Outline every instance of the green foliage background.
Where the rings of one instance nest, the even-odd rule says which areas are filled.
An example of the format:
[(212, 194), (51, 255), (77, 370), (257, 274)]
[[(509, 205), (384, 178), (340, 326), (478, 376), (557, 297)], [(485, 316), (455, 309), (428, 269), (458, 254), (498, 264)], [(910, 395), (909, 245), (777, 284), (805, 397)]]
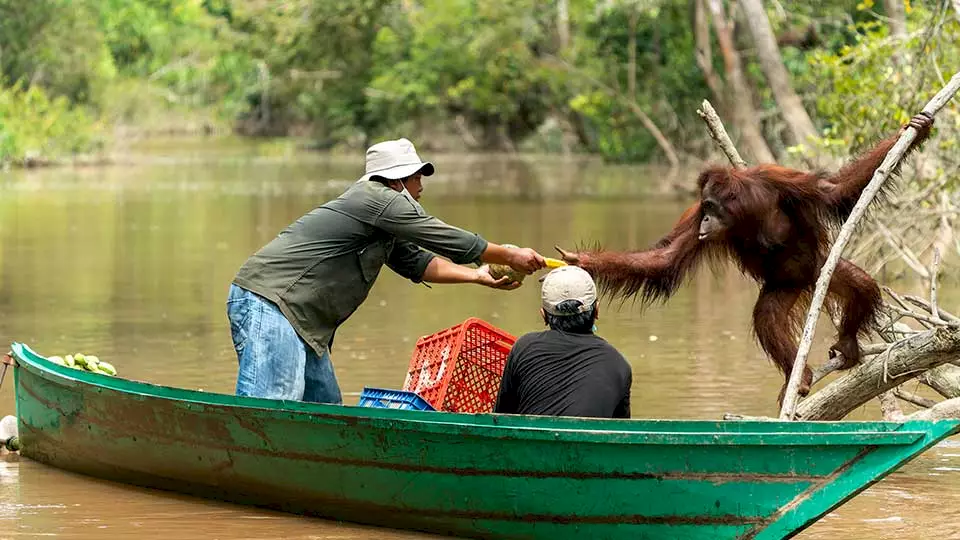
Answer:
[[(632, 100), (656, 122), (682, 155), (704, 156), (713, 150), (694, 111), (705, 97), (716, 103), (694, 58), (693, 0), (569, 0), (570, 42), (560, 47), (556, 0), (29, 0), (0, 0), (0, 164), (59, 159), (108, 148), (118, 126), (145, 134), (233, 131), (244, 135), (304, 136), (316, 148), (358, 149), (385, 137), (409, 136), (425, 148), (456, 149), (468, 140), (473, 150), (519, 149), (551, 152), (560, 150), (560, 127), (575, 140), (574, 150), (624, 162), (659, 161), (664, 155), (626, 102)], [(777, 35), (815, 26), (818, 38), (811, 46), (784, 45), (780, 52), (796, 87), (824, 138), (812, 146), (791, 149), (782, 142), (784, 128), (771, 93), (753, 53), (754, 45), (736, 3), (728, 3), (736, 28), (736, 40), (754, 93), (731, 98), (754, 100), (766, 138), (781, 158), (802, 158), (827, 151), (839, 155), (854, 150), (907, 119), (960, 65), (960, 21), (944, 1), (907, 4), (910, 36), (905, 44), (890, 39), (881, 6), (865, 0), (784, 0), (767, 8)], [(636, 95), (627, 96), (630, 21), (636, 21)], [(724, 74), (722, 60), (714, 37), (712, 62), (717, 73)], [(956, 108), (938, 125), (957, 130)], [(890, 61), (895, 52), (908, 59), (898, 66)]]

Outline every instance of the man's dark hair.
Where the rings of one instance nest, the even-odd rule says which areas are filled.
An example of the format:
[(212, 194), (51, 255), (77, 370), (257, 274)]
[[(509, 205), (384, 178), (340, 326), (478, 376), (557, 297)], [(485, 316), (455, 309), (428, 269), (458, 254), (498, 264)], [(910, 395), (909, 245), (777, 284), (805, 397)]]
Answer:
[(381, 176), (374, 176), (370, 177), (370, 180), (380, 183), (390, 188), (392, 182), (399, 181), (404, 187), (408, 180), (415, 175), (411, 175), (400, 179), (389, 179), (385, 177)]
[(544, 313), (545, 317), (545, 321), (551, 329), (570, 333), (585, 334), (592, 333), (595, 319), (596, 309), (596, 302), (588, 311), (581, 313), (577, 312), (583, 304), (577, 300), (566, 300), (557, 305), (556, 309), (561, 312), (571, 314), (561, 316)]

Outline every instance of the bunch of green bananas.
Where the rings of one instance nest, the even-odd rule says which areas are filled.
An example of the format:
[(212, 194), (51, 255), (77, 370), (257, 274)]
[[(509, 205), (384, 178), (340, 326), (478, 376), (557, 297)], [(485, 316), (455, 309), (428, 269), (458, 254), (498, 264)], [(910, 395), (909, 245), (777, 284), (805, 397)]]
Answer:
[(105, 361), (101, 361), (97, 356), (80, 353), (72, 355), (66, 355), (66, 357), (54, 356), (47, 357), (47, 360), (61, 365), (77, 369), (113, 376), (117, 375), (117, 371), (113, 365)]

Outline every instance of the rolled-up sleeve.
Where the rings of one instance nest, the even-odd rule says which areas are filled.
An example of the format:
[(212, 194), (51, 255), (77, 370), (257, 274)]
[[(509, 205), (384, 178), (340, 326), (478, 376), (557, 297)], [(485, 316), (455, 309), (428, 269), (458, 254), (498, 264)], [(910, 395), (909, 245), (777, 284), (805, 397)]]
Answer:
[(448, 224), (422, 211), (420, 207), (405, 197), (399, 196), (388, 204), (376, 221), (376, 226), (401, 240), (408, 241), (432, 252), (448, 258), (457, 264), (479, 263), (481, 254), (486, 250), (487, 241), (479, 235)]
[(431, 260), (435, 257), (433, 254), (423, 250), (411, 242), (403, 240), (397, 240), (386, 263), (389, 268), (401, 276), (417, 283), (422, 281), (423, 275)]

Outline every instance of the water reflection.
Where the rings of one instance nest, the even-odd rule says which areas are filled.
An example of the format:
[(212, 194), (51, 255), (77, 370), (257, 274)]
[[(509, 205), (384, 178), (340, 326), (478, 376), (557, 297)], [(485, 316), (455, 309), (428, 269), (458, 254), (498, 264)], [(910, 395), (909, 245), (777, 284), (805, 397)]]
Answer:
[[(42, 353), (93, 352), (115, 364), (124, 376), (164, 384), (231, 393), (236, 369), (223, 306), (229, 281), (244, 259), (300, 214), (340, 192), (359, 172), (355, 157), (274, 155), (239, 145), (213, 149), (163, 148), (164, 154), (129, 159), (138, 165), (10, 173), (0, 177), (0, 337), (26, 342)], [(647, 246), (672, 226), (685, 204), (681, 201), (644, 195), (661, 188), (661, 172), (603, 165), (591, 160), (535, 159), (489, 156), (431, 156), (439, 173), (427, 181), (423, 204), (442, 219), (481, 233), (490, 240), (531, 246), (543, 251), (594, 241), (616, 248)], [(633, 416), (718, 419), (725, 412), (772, 415), (781, 377), (756, 347), (748, 328), (757, 286), (731, 270), (714, 276), (704, 270), (665, 305), (642, 312), (632, 304), (603, 306), (599, 331), (628, 357), (634, 369)], [(74, 538), (168, 537), (215, 538), (418, 538), (424, 535), (369, 529), (295, 517), (90, 480), (25, 461), (0, 461), (0, 524), (5, 536), (59, 535)], [(515, 334), (541, 329), (535, 279), (511, 293), (470, 286), (416, 286), (384, 271), (366, 303), (340, 330), (333, 358), (345, 394), (353, 400), (364, 385), (400, 387), (415, 339), (476, 315)], [(943, 510), (960, 504), (960, 448), (949, 445), (936, 448), (823, 520), (800, 538), (946, 538), (959, 529)], [(824, 320), (811, 358), (820, 361), (834, 335)], [(0, 416), (14, 411), (10, 383), (0, 390)], [(947, 287), (940, 294), (945, 308), (956, 308), (959, 289)], [(855, 413), (855, 418), (876, 418), (876, 406), (871, 403)]]

